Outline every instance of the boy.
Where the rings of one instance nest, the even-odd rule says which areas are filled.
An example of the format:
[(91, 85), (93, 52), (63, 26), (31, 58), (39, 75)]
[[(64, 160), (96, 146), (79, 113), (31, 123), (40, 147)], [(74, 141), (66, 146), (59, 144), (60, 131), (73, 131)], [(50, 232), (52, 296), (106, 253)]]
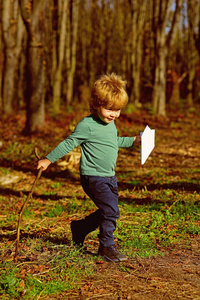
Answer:
[(37, 169), (41, 168), (45, 171), (48, 166), (67, 154), (80, 144), (81, 148), (80, 173), (82, 187), (86, 193), (93, 201), (98, 209), (84, 219), (73, 221), (71, 223), (72, 239), (75, 245), (82, 246), (86, 235), (99, 227), (99, 240), (100, 244), (98, 253), (104, 260), (114, 262), (124, 261), (128, 258), (118, 251), (115, 245), (113, 234), (116, 228), (116, 221), (119, 217), (118, 198), (118, 189), (115, 174), (115, 168), (117, 157), (119, 147), (132, 147), (135, 142), (140, 142), (140, 136), (132, 137), (118, 137), (114, 120), (120, 116), (121, 109), (128, 103), (128, 96), (125, 89), (127, 83), (115, 74), (103, 75), (95, 82), (91, 92), (90, 106), (91, 114), (80, 121), (72, 134), (63, 141), (51, 152), (43, 159), (38, 162)]

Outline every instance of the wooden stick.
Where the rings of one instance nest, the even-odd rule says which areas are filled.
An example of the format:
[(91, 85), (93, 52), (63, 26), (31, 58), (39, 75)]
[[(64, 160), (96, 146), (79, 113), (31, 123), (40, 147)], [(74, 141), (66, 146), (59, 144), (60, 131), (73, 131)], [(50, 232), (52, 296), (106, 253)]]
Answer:
[[(17, 262), (18, 251), (19, 249), (20, 232), (20, 226), (22, 218), (23, 213), (28, 202), (31, 198), (36, 184), (40, 177), (42, 172), (42, 168), (39, 169), (39, 170), (36, 178), (29, 193), (27, 198), (24, 202), (21, 208), (19, 215), (17, 227), (17, 233), (16, 244), (16, 248), (15, 252), (14, 261)], [(37, 147), (35, 147), (35, 154), (39, 161), (40, 158), (37, 152)]]

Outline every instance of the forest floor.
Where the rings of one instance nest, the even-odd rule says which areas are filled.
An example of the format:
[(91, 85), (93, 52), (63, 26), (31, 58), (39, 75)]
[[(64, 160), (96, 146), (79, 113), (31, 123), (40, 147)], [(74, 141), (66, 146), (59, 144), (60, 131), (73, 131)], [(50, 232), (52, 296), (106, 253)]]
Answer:
[(42, 175), (35, 187), (32, 198), (27, 204), (21, 223), (19, 253), (16, 261), (14, 261), (16, 242), (16, 228), (20, 210), (30, 191), (37, 174), (34, 147), (38, 147), (41, 156), (45, 155), (70, 133), (74, 126), (86, 113), (60, 115), (57, 119), (47, 115), (46, 120), (46, 127), (43, 132), (27, 136), (21, 134), (25, 123), (25, 115), (21, 113), (3, 120), (1, 128), (0, 149), (0, 299), (88, 299), (93, 299), (184, 300), (189, 299), (200, 300), (200, 165), (200, 107), (186, 109), (170, 110), (166, 118), (156, 118), (145, 112), (124, 113), (116, 123), (120, 135), (133, 136), (143, 131), (146, 125), (156, 130), (156, 145), (152, 153), (143, 166), (140, 162), (140, 146), (136, 146), (132, 149), (120, 149), (116, 171), (118, 181), (120, 198), (119, 203), (121, 214), (115, 235), (116, 243), (121, 251), (129, 257), (127, 261), (115, 264), (104, 262), (97, 256), (98, 244), (97, 230), (86, 238), (84, 252), (74, 248), (71, 242), (70, 221), (84, 217), (96, 208), (84, 193), (79, 183), (78, 161), (80, 156), (80, 150), (78, 149), (51, 166)]

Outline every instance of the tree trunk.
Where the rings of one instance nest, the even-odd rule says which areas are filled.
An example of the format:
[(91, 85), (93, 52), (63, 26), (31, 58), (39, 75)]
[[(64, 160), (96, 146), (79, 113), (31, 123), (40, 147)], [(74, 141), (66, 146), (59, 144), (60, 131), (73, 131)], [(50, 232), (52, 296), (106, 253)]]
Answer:
[(21, 52), (21, 48), (24, 31), (23, 23), (20, 15), (19, 14), (19, 9), (18, 0), (10, 1), (4, 0), (3, 4), (2, 19), (3, 37), (5, 48), (4, 58), (3, 75), (3, 87), (2, 91), (3, 91), (2, 95), (3, 103), (3, 110), (5, 114), (10, 114), (16, 111), (17, 106), (18, 90), (19, 74), (18, 76), (19, 64), (19, 59)]
[(27, 112), (26, 127), (26, 131), (30, 133), (43, 128), (45, 124), (45, 114), (44, 93), (45, 93), (44, 88), (45, 77), (44, 73), (43, 58), (43, 49), (37, 46), (36, 47), (32, 46), (29, 39), (28, 43), (27, 56), (28, 61), (27, 62)]
[(189, 33), (189, 41), (188, 45), (191, 47), (189, 47), (190, 55), (189, 53), (188, 68), (188, 75), (187, 92), (187, 104), (188, 106), (192, 106), (193, 104), (193, 85), (196, 73), (196, 69), (197, 63), (198, 62), (196, 53), (194, 45), (194, 41), (192, 37)]
[(133, 35), (132, 42), (131, 64), (132, 74), (132, 81), (133, 83), (131, 91), (131, 95), (130, 100), (137, 106), (139, 105), (140, 97), (140, 91), (141, 83), (140, 85), (141, 67), (143, 51), (143, 44), (142, 46), (143, 39), (144, 27), (146, 11), (146, 5), (147, 1), (146, 0), (134, 1), (136, 0), (131, 0), (132, 16), (132, 37)]
[(79, 6), (79, 0), (73, 0), (72, 2), (71, 0), (71, 5), (72, 15), (70, 19), (70, 11), (69, 13), (67, 21), (67, 37), (66, 42), (67, 40), (66, 49), (66, 57), (67, 77), (67, 81), (66, 88), (67, 86), (66, 95), (66, 104), (67, 106), (71, 104), (72, 102), (73, 97), (74, 77), (76, 66), (76, 58), (77, 38), (78, 26)]
[(58, 48), (54, 51), (55, 55), (54, 58), (57, 63), (55, 74), (55, 76), (53, 86), (53, 101), (52, 106), (54, 113), (58, 113), (60, 109), (61, 99), (62, 79), (63, 63), (64, 59), (64, 55), (66, 40), (66, 33), (67, 15), (69, 3), (69, 0), (59, 0), (58, 3), (58, 13), (60, 20), (60, 31), (58, 44)]
[(2, 77), (3, 69), (3, 65), (4, 57), (3, 50), (2, 33), (2, 6), (3, 4), (1, 0), (0, 2), (0, 109), (1, 111), (3, 107), (2, 94), (2, 81), (3, 75)]
[(196, 73), (196, 69), (198, 61), (198, 55), (197, 51), (200, 47), (199, 44), (196, 50), (195, 45), (197, 45), (197, 40), (198, 40), (196, 32), (198, 27), (198, 22), (200, 25), (200, 17), (198, 14), (197, 6), (197, 2), (198, 1), (194, 0), (188, 3), (187, 8), (189, 24), (188, 29), (188, 74), (187, 95), (187, 105), (192, 107), (193, 103), (193, 90), (194, 90), (193, 86)]
[(165, 47), (163, 47), (159, 46), (159, 51), (156, 55), (155, 68), (155, 75), (153, 93), (153, 111), (160, 115), (165, 116), (166, 114), (166, 94), (165, 96), (166, 88), (166, 51)]
[(27, 46), (26, 58), (27, 62), (27, 88), (26, 92), (27, 110), (27, 115), (25, 131), (28, 133), (30, 133), (43, 128), (45, 124), (45, 106), (44, 102), (45, 90), (45, 60), (44, 51), (46, 31), (47, 30), (45, 20), (46, 22), (46, 14), (48, 12), (50, 5), (50, 1), (37, 0), (33, 0), (32, 3), (27, 0), (20, 0), (21, 10), (23, 19), (26, 26), (27, 31), (28, 35)]
[(188, 10), (188, 21), (190, 30), (195, 43), (196, 50), (198, 51), (199, 57), (200, 55), (200, 17), (200, 4), (199, 0), (188, 0), (187, 6)]
[[(176, 0), (176, 6), (175, 11), (172, 11), (172, 0), (153, 0), (153, 27), (155, 46), (155, 66), (154, 83), (152, 101), (153, 108), (154, 114), (158, 114), (164, 116), (166, 115), (166, 63), (167, 53), (172, 45), (174, 41), (179, 19), (180, 17), (180, 13), (182, 5), (182, 0)], [(171, 26), (167, 34), (167, 23), (170, 18), (170, 14), (174, 16), (171, 22)]]

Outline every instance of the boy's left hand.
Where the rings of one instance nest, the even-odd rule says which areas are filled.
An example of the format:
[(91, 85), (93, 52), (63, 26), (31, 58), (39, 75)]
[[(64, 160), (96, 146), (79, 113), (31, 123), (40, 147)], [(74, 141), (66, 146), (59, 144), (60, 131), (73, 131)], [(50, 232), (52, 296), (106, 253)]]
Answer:
[(138, 135), (133, 138), (135, 138), (134, 143), (141, 143), (141, 137), (142, 136)]

